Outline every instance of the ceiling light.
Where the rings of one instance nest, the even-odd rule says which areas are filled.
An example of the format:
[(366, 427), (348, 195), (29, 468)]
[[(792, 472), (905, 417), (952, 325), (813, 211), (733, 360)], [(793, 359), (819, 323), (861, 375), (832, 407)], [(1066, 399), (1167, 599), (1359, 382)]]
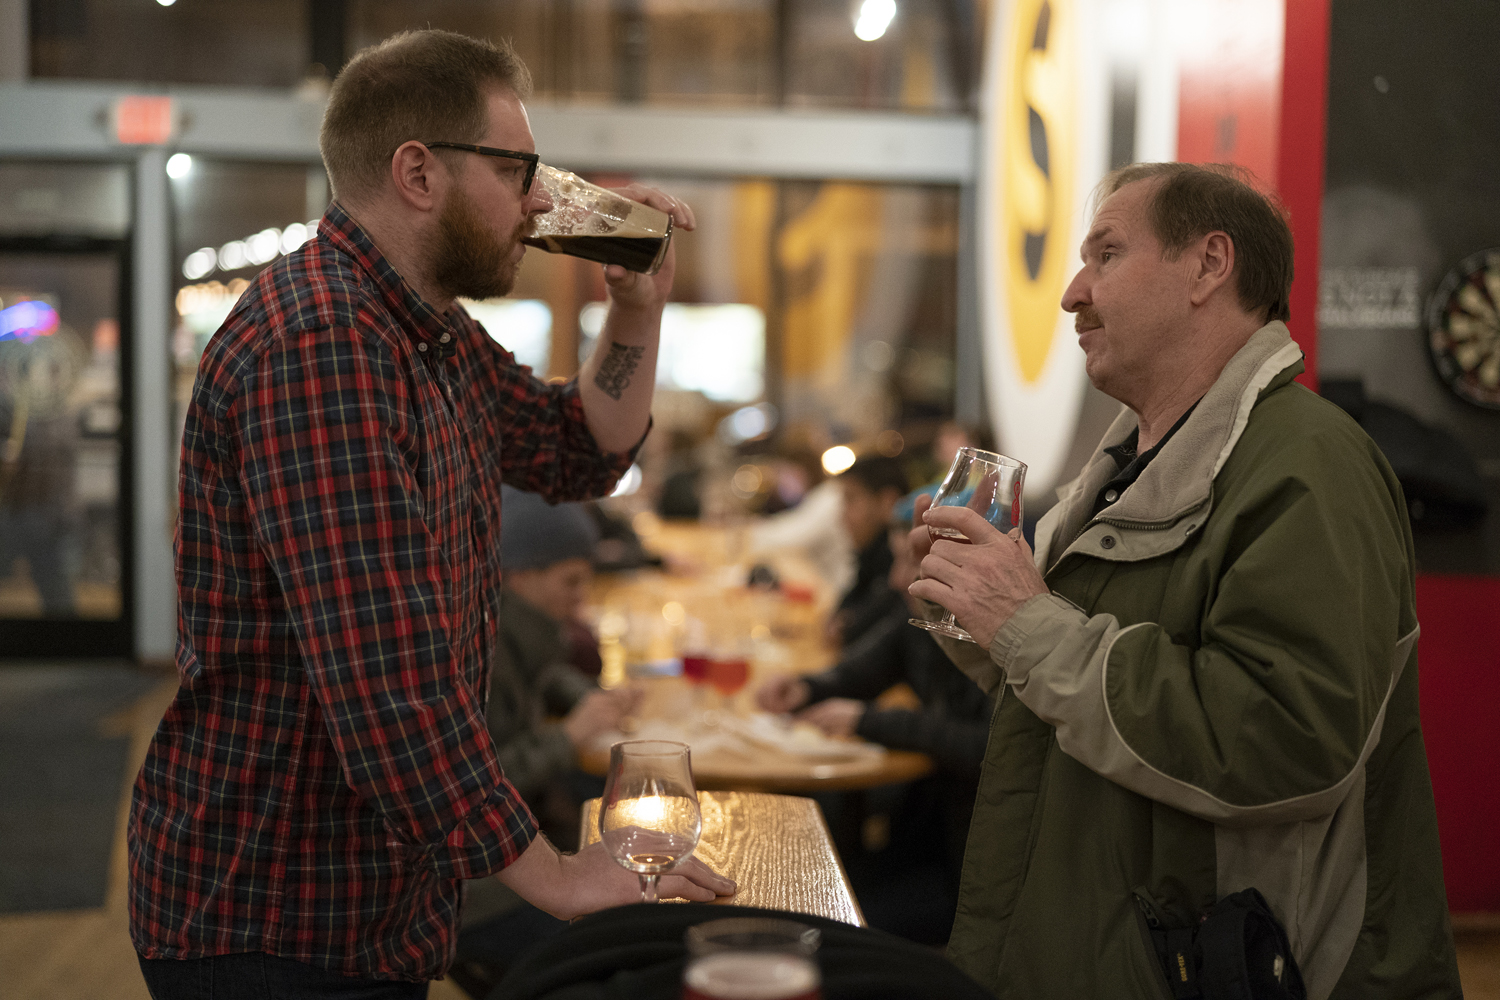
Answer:
[(896, 0), (863, 0), (856, 19), (854, 30), (857, 37), (865, 41), (873, 41), (883, 36), (897, 12)]

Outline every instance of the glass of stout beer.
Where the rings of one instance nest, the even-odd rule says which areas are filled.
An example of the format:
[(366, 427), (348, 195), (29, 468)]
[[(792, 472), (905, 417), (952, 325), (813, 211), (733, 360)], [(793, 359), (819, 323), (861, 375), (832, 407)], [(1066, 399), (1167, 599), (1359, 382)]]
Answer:
[(707, 921), (689, 928), (684, 935), (689, 957), (683, 976), (682, 1000), (821, 1000), (821, 973), (814, 957), (820, 943), (821, 931), (798, 922), (773, 918), (731, 918)]
[(529, 233), (522, 238), (525, 244), (553, 253), (566, 254), (605, 264), (617, 264), (635, 273), (655, 274), (660, 268), (671, 240), (673, 222), (668, 214), (592, 184), (571, 173), (539, 163), (534, 180), (543, 186), (555, 206), (552, 210), (535, 216)]
[[(1008, 532), (1022, 524), (1022, 497), (1026, 465), (1008, 457), (971, 447), (959, 448), (947, 474), (934, 498), (932, 506), (968, 506), (1001, 532)], [(912, 625), (968, 642), (976, 640), (958, 624), (950, 611), (938, 622), (914, 618), (909, 620)], [(930, 527), (929, 532), (933, 541), (944, 540), (970, 545), (970, 539), (954, 529)]]

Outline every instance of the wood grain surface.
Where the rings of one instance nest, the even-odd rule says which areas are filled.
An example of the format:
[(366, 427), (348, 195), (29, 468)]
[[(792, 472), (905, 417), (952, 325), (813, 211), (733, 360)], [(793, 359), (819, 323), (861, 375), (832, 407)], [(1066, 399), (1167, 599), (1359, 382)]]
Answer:
[[(737, 882), (737, 895), (720, 899), (720, 903), (808, 913), (860, 926), (867, 926), (817, 804), (810, 799), (781, 795), (727, 791), (700, 791), (698, 795), (703, 819), (702, 834), (694, 856)], [(599, 798), (584, 803), (580, 841), (585, 844), (598, 840)]]

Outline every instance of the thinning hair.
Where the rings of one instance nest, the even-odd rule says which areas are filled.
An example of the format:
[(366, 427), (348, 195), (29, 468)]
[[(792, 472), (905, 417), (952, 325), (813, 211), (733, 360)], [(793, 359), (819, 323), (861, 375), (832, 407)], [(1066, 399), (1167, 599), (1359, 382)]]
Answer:
[(507, 43), (481, 40), (446, 31), (426, 30), (399, 33), (356, 54), (333, 82), (318, 141), (334, 197), (347, 200), (367, 197), (380, 189), (396, 150), (409, 140), (479, 143), (488, 124), (487, 94), (498, 88), (507, 88), (522, 100), (530, 96), (531, 73)]
[(1155, 181), (1146, 209), (1147, 219), (1168, 258), (1175, 258), (1201, 237), (1217, 230), (1227, 233), (1234, 247), (1235, 292), (1242, 308), (1253, 313), (1264, 310), (1266, 320), (1288, 320), (1290, 292), (1293, 276), (1293, 237), (1281, 202), (1255, 189), (1253, 173), (1235, 165), (1155, 162), (1131, 164), (1108, 173), (1095, 191), (1099, 202), (1134, 181)]

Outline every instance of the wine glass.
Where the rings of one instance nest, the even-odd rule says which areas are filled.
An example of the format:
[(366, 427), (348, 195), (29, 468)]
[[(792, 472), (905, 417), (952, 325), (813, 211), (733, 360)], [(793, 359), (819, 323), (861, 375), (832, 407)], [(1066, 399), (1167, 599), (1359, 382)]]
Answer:
[(643, 902), (657, 903), (657, 879), (691, 856), (701, 833), (701, 817), (691, 770), (690, 747), (681, 743), (653, 740), (639, 740), (613, 744), (599, 818), (599, 830), (607, 850), (620, 865), (639, 874)]
[[(1022, 518), (1022, 495), (1026, 465), (1008, 457), (971, 447), (962, 447), (956, 453), (953, 463), (934, 498), (932, 506), (960, 506), (972, 509), (1003, 533), (1020, 526)], [(914, 618), (909, 620), (912, 625), (968, 642), (976, 640), (957, 623), (951, 610), (939, 621), (935, 622)], [(929, 533), (934, 541), (941, 539), (969, 544), (971, 540), (955, 529), (930, 526)]]
[(749, 663), (747, 655), (740, 651), (731, 651), (717, 656), (710, 662), (708, 670), (708, 680), (720, 696), (721, 709), (727, 714), (732, 710), (734, 696), (746, 685), (749, 677)]

